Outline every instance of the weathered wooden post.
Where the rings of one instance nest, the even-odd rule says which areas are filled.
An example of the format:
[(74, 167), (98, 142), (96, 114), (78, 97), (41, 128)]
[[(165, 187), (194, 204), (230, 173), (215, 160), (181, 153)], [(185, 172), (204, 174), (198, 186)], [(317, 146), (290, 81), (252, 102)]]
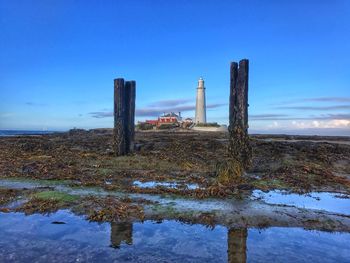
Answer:
[(126, 91), (126, 119), (127, 117), (126, 126), (126, 150), (128, 153), (133, 151), (134, 149), (135, 126), (135, 111), (136, 89), (136, 82), (134, 81), (126, 81), (125, 85)]
[(114, 149), (116, 156), (121, 156), (127, 154), (133, 150), (134, 140), (134, 130), (135, 108), (136, 86), (136, 81), (127, 81), (125, 82), (123, 78), (119, 78), (114, 80)]
[(124, 155), (126, 154), (125, 141), (125, 110), (126, 112), (125, 105), (125, 85), (124, 80), (123, 78), (119, 78), (114, 80), (114, 150), (116, 155), (119, 156)]
[(245, 170), (250, 166), (252, 151), (249, 141), (248, 130), (248, 80), (249, 62), (246, 58), (239, 62), (239, 66), (236, 62), (232, 62), (230, 66), (230, 86), (229, 109), (229, 147), (228, 147), (230, 159), (223, 162), (219, 162), (217, 165), (217, 173), (221, 182), (226, 183), (230, 183), (236, 178), (241, 176)]

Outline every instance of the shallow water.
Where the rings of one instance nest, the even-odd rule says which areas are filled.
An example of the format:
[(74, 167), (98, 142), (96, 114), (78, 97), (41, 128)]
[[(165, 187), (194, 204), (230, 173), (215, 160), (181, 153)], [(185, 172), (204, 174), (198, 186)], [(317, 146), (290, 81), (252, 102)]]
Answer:
[(274, 190), (276, 191), (263, 192), (259, 190), (254, 190), (252, 195), (253, 199), (259, 198), (266, 203), (271, 204), (276, 204), (289, 205), (302, 208), (311, 209), (324, 210), (330, 212), (339, 213), (347, 215), (350, 215), (350, 198), (339, 198), (339, 196), (350, 197), (346, 195), (342, 195), (334, 193), (322, 192), (314, 192), (307, 194), (302, 195), (290, 193), (284, 191)]
[(38, 131), (32, 130), (34, 131), (28, 130), (0, 130), (0, 137), (17, 136), (34, 135), (42, 135), (56, 133), (55, 131)]
[[(156, 201), (164, 204), (171, 203), (175, 203), (177, 208), (186, 209), (190, 208), (203, 211), (220, 210), (230, 211), (235, 208), (244, 206), (246, 208), (247, 203), (251, 207), (255, 207), (261, 209), (269, 209), (269, 205), (284, 205), (293, 206), (299, 208), (321, 210), (333, 213), (337, 213), (346, 215), (350, 215), (350, 198), (339, 198), (340, 194), (325, 192), (314, 192), (302, 195), (290, 193), (284, 191), (276, 190), (267, 192), (263, 192), (259, 190), (254, 190), (249, 198), (243, 200), (227, 199), (206, 199), (202, 200), (177, 198), (177, 199), (162, 197), (158, 195), (142, 194), (128, 194), (128, 196), (138, 198), (144, 198), (152, 201)], [(126, 194), (116, 191), (107, 191), (99, 187), (70, 187), (67, 185), (48, 180), (34, 180), (12, 179), (0, 179), (0, 188), (13, 188), (18, 189), (25, 188), (52, 187), (56, 190), (76, 195), (88, 195), (105, 196), (109, 195), (120, 196), (125, 196)], [(135, 185), (142, 187), (155, 187), (157, 182), (146, 182), (134, 181)], [(163, 183), (169, 187), (173, 183)], [(192, 185), (187, 186), (191, 189)], [(341, 196), (348, 197), (346, 194)], [(176, 188), (176, 183), (173, 184)], [(195, 183), (193, 187), (197, 186)]]
[[(91, 223), (65, 210), (61, 210), (49, 216), (45, 216), (37, 214), (29, 216), (19, 213), (0, 213), (0, 262), (145, 262), (265, 262), (269, 261), (280, 262), (348, 262), (350, 237), (350, 233), (330, 233), (318, 231), (309, 231), (298, 228), (279, 228), (275, 227), (262, 230), (256, 229), (230, 229), (220, 226), (211, 229), (201, 225), (190, 225), (175, 221), (165, 221), (161, 222), (147, 221), (143, 223)], [(51, 224), (55, 221), (66, 224)]]
[(191, 190), (198, 189), (200, 185), (196, 184), (187, 184), (189, 183), (184, 184), (180, 184), (176, 182), (163, 182), (149, 181), (147, 182), (135, 181), (134, 180), (133, 185), (142, 188), (154, 188), (158, 186), (161, 186), (169, 188), (180, 188), (185, 187)]

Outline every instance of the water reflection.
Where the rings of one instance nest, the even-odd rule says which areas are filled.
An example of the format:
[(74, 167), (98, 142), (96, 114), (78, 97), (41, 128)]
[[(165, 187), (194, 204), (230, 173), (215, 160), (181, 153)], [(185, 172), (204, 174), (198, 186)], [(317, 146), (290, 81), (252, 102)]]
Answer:
[(111, 225), (111, 247), (120, 249), (120, 246), (123, 242), (129, 245), (132, 245), (133, 241), (132, 234), (133, 236), (133, 224), (128, 222), (118, 223), (112, 222)]
[[(228, 247), (227, 252), (228, 263), (246, 263), (247, 255), (246, 256), (248, 230), (245, 228), (232, 228), (228, 229), (227, 236), (227, 243)], [(128, 222), (124, 222), (120, 223), (112, 222), (111, 225), (111, 247), (118, 249), (120, 249), (122, 244), (133, 245), (133, 223)]]
[(149, 181), (147, 182), (135, 181), (134, 180), (133, 185), (142, 188), (154, 188), (158, 186), (160, 186), (168, 188), (186, 188), (192, 190), (200, 188), (198, 184), (192, 183), (186, 183), (168, 182), (163, 182)]
[[(266, 262), (270, 261), (281, 262), (348, 262), (350, 233), (330, 233), (319, 231), (310, 231), (300, 228), (271, 227), (263, 230), (252, 228), (228, 229), (222, 226), (217, 226), (213, 229), (197, 224), (191, 225), (171, 220), (165, 220), (160, 223), (152, 221), (129, 223), (91, 223), (67, 211), (59, 211), (49, 216), (36, 215), (26, 216), (21, 213), (0, 213), (0, 262), (163, 262), (227, 262), (231, 263), (252, 262)], [(67, 224), (52, 224), (53, 221), (61, 221)]]
[(309, 209), (325, 210), (326, 211), (343, 214), (350, 215), (350, 196), (346, 194), (342, 194), (323, 192), (313, 192), (306, 194), (301, 194), (289, 193), (286, 191), (277, 190), (266, 192), (259, 190), (254, 190), (252, 194), (252, 199), (260, 199), (267, 203), (272, 204), (276, 204), (289, 205)]
[(231, 263), (245, 263), (247, 258), (246, 254), (247, 246), (247, 237), (248, 233), (246, 228), (242, 228), (244, 229), (229, 229), (228, 232), (228, 262)]

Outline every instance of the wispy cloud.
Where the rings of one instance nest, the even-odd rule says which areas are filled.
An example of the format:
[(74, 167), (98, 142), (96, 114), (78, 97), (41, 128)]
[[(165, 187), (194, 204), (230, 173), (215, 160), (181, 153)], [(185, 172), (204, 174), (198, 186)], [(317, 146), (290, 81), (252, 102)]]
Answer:
[(350, 120), (350, 114), (322, 114), (324, 115), (317, 116), (313, 116), (309, 117), (309, 119), (326, 120), (336, 120), (345, 119)]
[(25, 103), (27, 106), (44, 106), (48, 105), (43, 103), (31, 102), (30, 101)]
[(92, 117), (97, 118), (102, 118), (111, 117), (113, 116), (113, 112), (109, 111), (108, 112), (102, 111), (99, 111), (95, 112), (91, 112), (89, 113)]
[[(350, 114), (325, 114), (316, 116), (298, 117), (289, 116), (285, 117), (270, 117), (267, 113), (266, 116), (262, 115), (260, 119), (254, 120), (250, 123), (250, 132), (276, 133), (299, 134), (304, 134), (308, 133), (311, 134), (344, 135), (350, 136)], [(262, 123), (259, 121), (263, 121)]]
[(350, 105), (336, 105), (332, 106), (286, 106), (274, 107), (275, 109), (290, 110), (297, 110), (310, 111), (308, 110), (317, 111), (323, 111), (342, 110), (346, 110), (350, 109)]
[(330, 136), (350, 136), (350, 129), (346, 128), (319, 128), (315, 127), (303, 128), (299, 128), (291, 126), (287, 127), (265, 128), (260, 128), (258, 127), (250, 129), (249, 128), (249, 133), (254, 134), (279, 134), (300, 135), (309, 135)]
[(169, 107), (181, 105), (185, 104), (189, 102), (193, 101), (193, 99), (174, 99), (170, 100), (163, 100), (154, 102), (150, 104), (149, 103), (149, 107)]
[(276, 119), (288, 117), (288, 115), (284, 114), (251, 114), (250, 116), (249, 114), (249, 119), (254, 120), (274, 120)]
[(350, 120), (314, 120), (310, 121), (292, 121), (292, 125), (293, 127), (302, 129), (307, 128), (350, 128)]
[[(180, 106), (173, 107), (155, 108), (146, 108), (136, 109), (136, 115), (140, 117), (155, 116), (157, 116), (167, 112), (184, 112), (191, 111), (195, 110), (195, 105), (184, 105)], [(226, 104), (219, 103), (217, 104), (209, 104), (207, 105), (207, 109), (212, 109), (220, 107), (226, 105)]]
[(316, 98), (306, 98), (302, 100), (304, 101), (312, 101), (329, 102), (350, 102), (350, 97), (320, 97)]
[(0, 112), (0, 118), (7, 118), (17, 115), (13, 112)]
[(261, 114), (259, 115), (249, 115), (249, 119), (251, 120), (266, 121), (270, 121), (291, 120), (350, 120), (350, 114), (330, 114), (312, 115), (304, 117), (296, 117), (288, 115), (278, 114)]
[[(141, 117), (156, 117), (164, 113), (169, 112), (185, 112), (195, 110), (195, 105), (180, 105), (182, 106), (166, 107), (154, 107), (142, 108), (136, 109), (136, 116)], [(96, 112), (91, 112), (89, 113), (92, 117), (97, 118), (101, 118), (112, 117), (114, 112), (110, 111), (98, 111)], [(218, 103), (214, 104), (209, 104), (207, 105), (207, 109), (212, 109), (220, 107), (226, 105), (226, 103)]]
[(350, 102), (350, 97), (315, 97), (313, 98), (302, 98), (284, 101), (277, 103), (273, 104), (275, 105), (279, 105), (294, 104), (302, 103), (307, 102), (324, 102), (341, 103), (345, 103)]

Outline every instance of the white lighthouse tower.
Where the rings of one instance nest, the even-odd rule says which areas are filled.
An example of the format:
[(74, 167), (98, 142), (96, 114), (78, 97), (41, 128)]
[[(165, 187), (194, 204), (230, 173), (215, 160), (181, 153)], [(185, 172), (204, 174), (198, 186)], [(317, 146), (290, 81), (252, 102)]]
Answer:
[(196, 99), (196, 103), (195, 122), (196, 124), (201, 123), (206, 123), (206, 107), (205, 90), (204, 81), (202, 77), (198, 80), (197, 94)]

